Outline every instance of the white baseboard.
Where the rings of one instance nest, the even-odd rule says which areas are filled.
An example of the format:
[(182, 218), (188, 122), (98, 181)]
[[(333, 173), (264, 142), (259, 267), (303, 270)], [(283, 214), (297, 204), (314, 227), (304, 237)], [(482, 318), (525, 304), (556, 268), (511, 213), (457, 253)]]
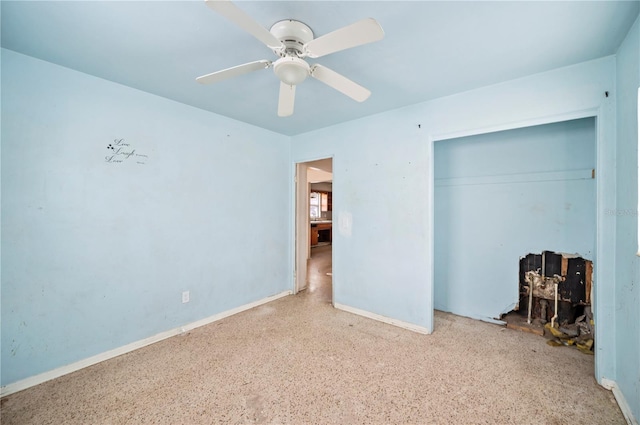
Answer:
[(423, 334), (432, 334), (427, 328), (407, 322), (387, 317), (341, 304), (337, 303), (334, 303), (334, 307), (341, 310), (358, 315), (371, 319), (393, 325), (402, 328), (415, 332)]
[(620, 389), (616, 381), (610, 380), (602, 377), (601, 381), (601, 385), (605, 388), (612, 391), (615, 398), (619, 406), (628, 425), (639, 425), (631, 410), (630, 406), (627, 401)]
[(102, 353), (56, 369), (39, 374), (7, 385), (0, 388), (0, 398), (4, 397), (31, 387), (101, 362), (135, 350), (171, 337), (182, 334), (189, 331), (261, 305), (292, 294), (290, 290), (237, 307), (201, 320), (196, 321), (155, 335)]

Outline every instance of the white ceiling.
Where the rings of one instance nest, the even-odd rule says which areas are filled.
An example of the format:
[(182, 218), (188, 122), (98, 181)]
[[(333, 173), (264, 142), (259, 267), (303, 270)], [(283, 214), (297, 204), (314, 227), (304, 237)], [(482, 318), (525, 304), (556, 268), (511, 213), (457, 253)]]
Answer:
[(1, 1), (1, 39), (3, 47), (287, 135), (292, 135), (439, 97), (613, 54), (639, 13), (639, 1), (499, 2), (397, 1), (240, 1), (235, 3), (266, 28), (285, 18), (297, 19), (309, 25), (317, 37), (366, 17), (374, 17), (383, 27), (386, 37), (379, 42), (336, 53), (310, 62), (323, 64), (370, 89), (373, 94), (365, 103), (358, 103), (313, 79), (307, 79), (297, 90), (294, 116), (283, 118), (277, 116), (278, 81), (270, 68), (209, 86), (196, 84), (195, 77), (225, 68), (260, 59), (275, 60), (274, 54), (261, 43), (208, 8), (203, 1)]
[(332, 173), (332, 158), (324, 158), (326, 159), (322, 159), (314, 161), (307, 162), (306, 165), (310, 168), (315, 168), (328, 173)]
[(318, 160), (305, 163), (307, 166), (307, 180), (311, 183), (328, 182), (332, 181), (332, 158), (326, 158), (324, 159)]

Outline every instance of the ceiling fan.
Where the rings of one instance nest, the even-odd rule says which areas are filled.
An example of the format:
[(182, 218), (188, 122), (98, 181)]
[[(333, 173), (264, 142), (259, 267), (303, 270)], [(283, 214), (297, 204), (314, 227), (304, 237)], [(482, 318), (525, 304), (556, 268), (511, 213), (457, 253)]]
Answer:
[(384, 37), (384, 32), (376, 20), (369, 18), (358, 21), (352, 24), (316, 38), (308, 25), (296, 20), (288, 19), (277, 22), (268, 30), (259, 24), (229, 0), (204, 0), (209, 7), (252, 35), (272, 50), (279, 57), (276, 61), (262, 60), (247, 63), (198, 77), (196, 81), (203, 84), (216, 83), (234, 77), (262, 69), (273, 67), (275, 74), (280, 80), (278, 115), (282, 117), (293, 115), (296, 86), (310, 76), (333, 88), (358, 102), (362, 102), (370, 96), (370, 91), (327, 67), (317, 64), (309, 65), (304, 58), (317, 58), (333, 53), (380, 40)]

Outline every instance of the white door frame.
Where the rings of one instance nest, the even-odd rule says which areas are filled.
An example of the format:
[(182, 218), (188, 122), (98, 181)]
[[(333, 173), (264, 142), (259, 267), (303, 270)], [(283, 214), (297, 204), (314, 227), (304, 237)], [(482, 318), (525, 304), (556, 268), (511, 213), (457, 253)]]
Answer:
[(294, 284), (293, 293), (295, 294), (307, 287), (307, 261), (310, 256), (310, 232), (309, 209), (309, 201), (304, 202), (301, 200), (308, 200), (309, 196), (309, 184), (307, 178), (307, 166), (305, 162), (295, 164), (296, 171), (294, 184), (295, 190), (295, 215), (294, 220), (295, 224), (294, 241), (295, 252), (294, 255)]
[[(293, 248), (294, 246), (293, 265), (293, 295), (307, 287), (307, 260), (311, 257), (310, 236), (309, 200), (310, 192), (310, 185), (307, 178), (307, 163), (324, 159), (331, 159), (334, 166), (334, 155), (327, 155), (294, 162), (294, 219)], [(332, 265), (334, 264), (335, 254), (335, 239), (336, 231), (332, 232)], [(335, 285), (334, 272), (332, 266), (332, 284), (331, 303), (334, 304)], [(335, 166), (332, 175), (332, 182), (335, 182)], [(334, 221), (333, 230), (335, 230), (335, 220), (331, 220)], [(336, 211), (333, 207), (331, 211)]]

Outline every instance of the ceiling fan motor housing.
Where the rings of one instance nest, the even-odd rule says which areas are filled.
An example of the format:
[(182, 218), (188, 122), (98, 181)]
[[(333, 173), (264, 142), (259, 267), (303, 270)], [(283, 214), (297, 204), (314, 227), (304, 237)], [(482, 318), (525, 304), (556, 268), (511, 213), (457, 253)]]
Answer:
[(309, 26), (299, 21), (288, 19), (276, 23), (271, 27), (270, 32), (285, 45), (286, 48), (284, 52), (281, 49), (273, 51), (278, 55), (283, 56), (288, 53), (300, 56), (303, 54), (303, 48), (305, 44), (314, 39), (314, 35)]

